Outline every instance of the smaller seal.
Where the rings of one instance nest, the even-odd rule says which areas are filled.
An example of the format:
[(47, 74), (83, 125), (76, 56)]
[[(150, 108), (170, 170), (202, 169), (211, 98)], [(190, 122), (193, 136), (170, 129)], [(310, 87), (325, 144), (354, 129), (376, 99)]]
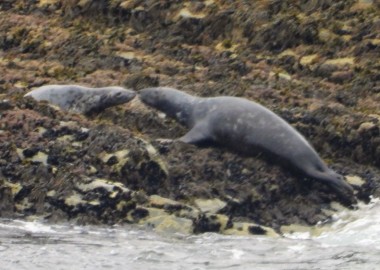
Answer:
[(24, 97), (31, 97), (38, 101), (45, 100), (52, 104), (59, 106), (61, 109), (84, 114), (89, 114), (95, 112), (99, 112), (107, 108), (129, 102), (131, 100), (136, 96), (136, 92), (131, 90), (116, 86), (97, 88), (93, 88), (76, 85), (45, 85), (27, 93)]
[(273, 112), (261, 105), (247, 99), (227, 96), (204, 98), (193, 96), (175, 89), (162, 87), (148, 88), (140, 90), (138, 94), (140, 100), (144, 103), (165, 113), (190, 129), (185, 135), (178, 139), (184, 143), (199, 144), (203, 142), (212, 142), (225, 146), (234, 151), (244, 155), (253, 156), (261, 153), (271, 161), (275, 161), (284, 168), (307, 177), (328, 185), (333, 190), (346, 202), (351, 204), (356, 201), (352, 187), (344, 181), (343, 177), (332, 170), (326, 165), (306, 139), (288, 123)]

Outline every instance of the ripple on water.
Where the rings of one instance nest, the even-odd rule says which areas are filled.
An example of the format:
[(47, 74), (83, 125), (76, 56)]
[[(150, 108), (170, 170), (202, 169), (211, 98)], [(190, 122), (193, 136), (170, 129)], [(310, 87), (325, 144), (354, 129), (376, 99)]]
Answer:
[(78, 269), (124, 269), (127, 264), (129, 269), (247, 269), (253, 268), (262, 270), (269, 269), (349, 269), (377, 269), (380, 262), (380, 200), (373, 200), (371, 204), (359, 206), (359, 210), (342, 212), (336, 216), (337, 221), (330, 225), (321, 226), (321, 233), (317, 236), (304, 232), (288, 234), (283, 238), (271, 238), (260, 236), (244, 237), (213, 234), (191, 235), (162, 235), (133, 227), (85, 227), (66, 225), (52, 226), (41, 223), (10, 220), (0, 220), (0, 252), (2, 260), (0, 269), (67, 269), (75, 264)]

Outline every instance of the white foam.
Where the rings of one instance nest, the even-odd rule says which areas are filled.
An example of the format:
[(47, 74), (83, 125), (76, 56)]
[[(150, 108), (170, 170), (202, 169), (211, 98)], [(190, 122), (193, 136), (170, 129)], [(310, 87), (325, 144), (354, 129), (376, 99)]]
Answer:
[(26, 232), (35, 233), (55, 233), (56, 231), (51, 226), (35, 221), (37, 222), (30, 222), (26, 221), (14, 220), (15, 221), (5, 222), (0, 222), (0, 228), (7, 229), (12, 230), (10, 229), (22, 230)]

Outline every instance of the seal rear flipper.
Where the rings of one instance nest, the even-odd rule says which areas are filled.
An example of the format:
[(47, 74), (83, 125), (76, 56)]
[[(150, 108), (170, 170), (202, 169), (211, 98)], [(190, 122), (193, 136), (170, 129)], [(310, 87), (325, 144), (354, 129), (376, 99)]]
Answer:
[(205, 122), (201, 122), (193, 127), (190, 131), (183, 136), (178, 139), (178, 140), (183, 142), (186, 143), (193, 144), (197, 145), (202, 144), (211, 140), (206, 123)]
[(310, 177), (320, 181), (325, 184), (331, 187), (337, 195), (342, 203), (347, 206), (351, 206), (357, 203), (357, 199), (356, 199), (354, 190), (344, 179), (344, 177), (339, 174), (338, 174), (331, 170), (320, 172), (322, 171), (313, 171), (312, 173), (308, 172)]

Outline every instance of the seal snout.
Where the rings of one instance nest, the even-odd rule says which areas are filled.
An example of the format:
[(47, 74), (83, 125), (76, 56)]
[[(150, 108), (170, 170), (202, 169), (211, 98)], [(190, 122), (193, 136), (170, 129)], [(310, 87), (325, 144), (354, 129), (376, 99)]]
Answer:
[(160, 102), (162, 93), (160, 94), (159, 90), (156, 88), (146, 88), (138, 91), (138, 96), (141, 101), (146, 104), (153, 107), (157, 107), (154, 105), (156, 105)]
[(117, 89), (108, 93), (108, 98), (112, 99), (115, 103), (116, 104), (120, 104), (125, 103), (131, 100), (136, 96), (136, 92), (132, 90), (121, 88), (123, 89)]
[(132, 91), (127, 90), (129, 91), (125, 91), (118, 93), (116, 97), (126, 97), (124, 98), (128, 100), (128, 101), (132, 99), (137, 95), (136, 92)]

